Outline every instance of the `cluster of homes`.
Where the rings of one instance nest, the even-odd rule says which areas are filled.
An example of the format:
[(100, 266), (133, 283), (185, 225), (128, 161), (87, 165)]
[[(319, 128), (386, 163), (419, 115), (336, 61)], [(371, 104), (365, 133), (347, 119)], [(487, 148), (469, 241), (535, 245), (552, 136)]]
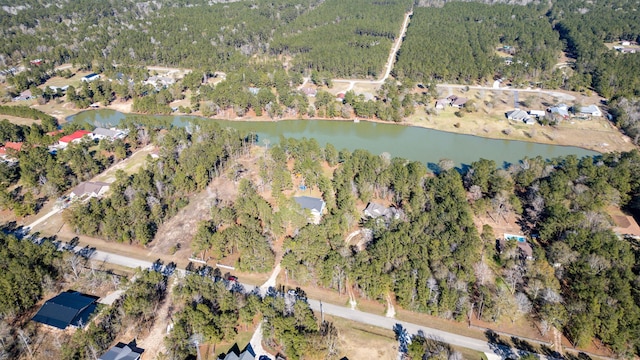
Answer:
[(628, 47), (632, 45), (633, 44), (629, 41), (621, 41), (620, 44), (613, 47), (616, 51), (627, 54), (627, 53), (632, 54), (636, 53), (638, 50), (638, 48), (632, 47)]
[[(309, 211), (311, 215), (309, 221), (316, 224), (319, 224), (326, 205), (324, 201), (320, 198), (305, 196), (301, 196), (299, 197), (294, 197), (294, 201), (303, 209)], [(402, 210), (392, 207), (387, 207), (378, 203), (370, 202), (364, 211), (364, 216), (368, 218), (386, 220), (399, 219), (403, 215)]]
[[(46, 301), (32, 319), (33, 321), (47, 326), (54, 329), (63, 330), (76, 328), (81, 329), (86, 326), (96, 311), (98, 304), (99, 297), (81, 293), (73, 290), (67, 290)], [(98, 360), (141, 360), (145, 350), (137, 346), (135, 338), (128, 343), (119, 342), (98, 358)], [(227, 353), (220, 356), (219, 359), (224, 360), (255, 360), (256, 356), (255, 352), (249, 343), (242, 351), (235, 344)]]
[(550, 107), (545, 110), (533, 110), (525, 111), (520, 109), (516, 109), (509, 111), (505, 114), (507, 119), (532, 125), (546, 117), (558, 120), (568, 120), (571, 118), (586, 120), (590, 119), (593, 117), (601, 117), (603, 114), (599, 107), (595, 105), (584, 106), (574, 109), (565, 104), (558, 104), (558, 105)]
[[(99, 297), (85, 294), (73, 290), (69, 290), (58, 295), (47, 301), (43, 305), (32, 319), (34, 321), (48, 326), (55, 329), (64, 330), (68, 328), (82, 328), (88, 324), (90, 318), (97, 309)], [(137, 347), (134, 339), (127, 344), (119, 342), (97, 359), (100, 360), (137, 360), (141, 359), (144, 349)]]

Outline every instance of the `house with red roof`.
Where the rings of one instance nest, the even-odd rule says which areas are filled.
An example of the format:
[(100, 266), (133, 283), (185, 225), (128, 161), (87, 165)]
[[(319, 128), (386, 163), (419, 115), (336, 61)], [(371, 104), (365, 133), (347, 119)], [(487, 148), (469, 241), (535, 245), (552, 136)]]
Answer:
[(92, 134), (90, 131), (82, 130), (78, 130), (73, 133), (69, 135), (64, 136), (59, 139), (59, 144), (61, 148), (64, 148), (73, 142), (78, 142), (82, 140), (85, 136), (89, 136)]
[[(21, 151), (21, 150), (23, 143), (21, 142), (7, 142), (2, 146), (0, 148), (0, 157), (7, 159), (8, 152), (14, 151), (17, 152)], [(8, 151), (6, 150), (11, 149)]]

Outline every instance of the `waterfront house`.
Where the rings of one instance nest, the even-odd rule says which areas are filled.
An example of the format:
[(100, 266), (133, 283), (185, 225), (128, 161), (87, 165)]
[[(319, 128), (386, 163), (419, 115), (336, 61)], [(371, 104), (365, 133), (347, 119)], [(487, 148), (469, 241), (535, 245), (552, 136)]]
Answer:
[(325, 203), (322, 199), (306, 196), (299, 197), (294, 197), (295, 202), (303, 209), (310, 211), (312, 218), (309, 220), (318, 225), (325, 207)]
[(129, 344), (125, 344), (121, 342), (119, 342), (107, 352), (101, 356), (100, 356), (98, 360), (137, 360), (141, 359), (144, 349), (137, 347), (136, 341), (132, 340)]

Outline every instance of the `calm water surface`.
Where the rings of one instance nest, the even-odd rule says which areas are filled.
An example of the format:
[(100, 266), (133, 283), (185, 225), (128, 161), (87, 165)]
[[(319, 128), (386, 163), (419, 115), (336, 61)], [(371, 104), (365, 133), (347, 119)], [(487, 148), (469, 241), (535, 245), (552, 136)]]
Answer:
[[(575, 147), (539, 144), (520, 141), (489, 139), (422, 128), (362, 121), (358, 123), (343, 121), (311, 120), (291, 120), (271, 122), (207, 120), (243, 131), (257, 133), (262, 146), (267, 138), (270, 144), (276, 144), (281, 136), (299, 139), (304, 138), (315, 138), (322, 146), (330, 142), (338, 149), (346, 149), (350, 150), (363, 149), (375, 154), (388, 153), (393, 157), (401, 157), (426, 163), (436, 163), (442, 159), (452, 159), (457, 165), (468, 164), (481, 158), (494, 160), (499, 165), (514, 163), (525, 157), (533, 157), (540, 156), (547, 159), (574, 154), (579, 157), (597, 155), (597, 152)], [(127, 117), (138, 117), (143, 115), (127, 115), (111, 110), (84, 111), (69, 118), (73, 122), (81, 121), (102, 126), (114, 126)], [(188, 124), (189, 120), (198, 118), (186, 116), (145, 116), (172, 121), (174, 125), (181, 126)]]

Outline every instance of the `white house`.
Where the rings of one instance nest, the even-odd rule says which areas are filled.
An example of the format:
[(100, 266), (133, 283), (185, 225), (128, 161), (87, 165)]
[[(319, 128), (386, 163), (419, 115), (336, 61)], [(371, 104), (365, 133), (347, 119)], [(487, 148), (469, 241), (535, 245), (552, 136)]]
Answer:
[(82, 77), (81, 80), (83, 82), (91, 82), (100, 79), (100, 75), (95, 73), (91, 73)]
[(581, 107), (579, 108), (579, 112), (586, 115), (600, 117), (602, 116), (602, 113), (598, 106), (594, 105), (588, 105), (590, 106)]
[(93, 134), (93, 139), (101, 140), (103, 139), (107, 139), (112, 141), (116, 139), (123, 139), (127, 134), (126, 132), (121, 130), (116, 129), (112, 129), (100, 128), (101, 127), (94, 129)]
[(529, 112), (528, 112), (530, 116), (534, 117), (539, 119), (545, 116), (546, 112), (542, 110), (529, 110)]

